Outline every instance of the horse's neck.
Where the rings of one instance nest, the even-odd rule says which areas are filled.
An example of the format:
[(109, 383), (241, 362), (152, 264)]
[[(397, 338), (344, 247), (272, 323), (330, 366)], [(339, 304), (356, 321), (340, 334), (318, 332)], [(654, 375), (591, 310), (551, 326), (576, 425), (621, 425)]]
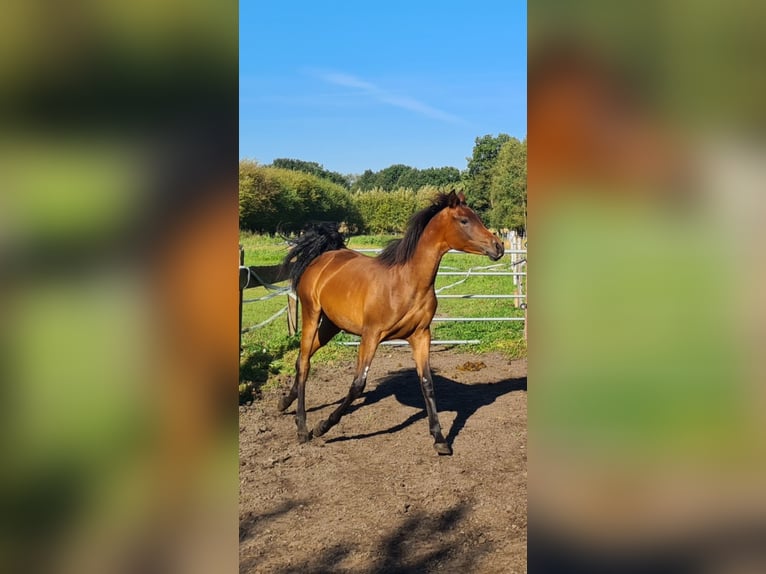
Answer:
[(447, 244), (434, 236), (434, 232), (427, 227), (420, 239), (416, 248), (413, 256), (406, 266), (412, 284), (419, 290), (428, 290), (433, 286), (438, 268), (443, 255), (447, 252), (449, 248)]

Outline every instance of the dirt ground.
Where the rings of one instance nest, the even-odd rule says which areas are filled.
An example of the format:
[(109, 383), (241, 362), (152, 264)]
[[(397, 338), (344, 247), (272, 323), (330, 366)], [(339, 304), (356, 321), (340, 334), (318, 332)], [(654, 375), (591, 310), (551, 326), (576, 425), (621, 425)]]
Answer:
[[(322, 437), (302, 445), (297, 442), (294, 405), (284, 414), (277, 413), (277, 400), (289, 383), (285, 378), (281, 390), (266, 392), (251, 405), (240, 407), (240, 572), (277, 573), (526, 573), (527, 507), (527, 430), (526, 361), (510, 361), (496, 354), (470, 355), (454, 349), (435, 349), (431, 356), (437, 402), (442, 428), (455, 453), (451, 456), (438, 456), (432, 446), (422, 398), (409, 349), (381, 346), (372, 365), (365, 394), (357, 400), (339, 424)], [(346, 394), (353, 377), (353, 364), (341, 367), (313, 366), (307, 385), (308, 428), (329, 414)]]

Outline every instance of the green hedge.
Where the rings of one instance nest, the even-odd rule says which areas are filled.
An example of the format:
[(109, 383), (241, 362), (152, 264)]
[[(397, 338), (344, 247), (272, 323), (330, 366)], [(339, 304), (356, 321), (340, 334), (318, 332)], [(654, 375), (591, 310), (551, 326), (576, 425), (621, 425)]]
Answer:
[(239, 208), (240, 230), (272, 234), (279, 232), (290, 233), (301, 230), (307, 223), (319, 221), (334, 221), (345, 225), (345, 230), (352, 233), (399, 235), (404, 232), (411, 216), (430, 202), (437, 193), (463, 188), (461, 184), (443, 186), (425, 185), (416, 191), (411, 188), (397, 188), (390, 192), (378, 187), (368, 191), (350, 192), (342, 186), (315, 175), (299, 171), (260, 165), (253, 161), (241, 160), (239, 166)]
[(400, 188), (393, 191), (385, 191), (379, 187), (368, 191), (360, 191), (353, 194), (353, 201), (361, 220), (360, 231), (367, 234), (401, 234), (406, 228), (410, 217), (417, 211), (427, 205), (440, 190), (434, 186), (424, 186), (416, 192), (408, 188)]
[(278, 168), (261, 166), (251, 161), (241, 161), (239, 167), (239, 216), (241, 229), (262, 233), (291, 232), (299, 230), (311, 221), (334, 221), (343, 222), (353, 229), (358, 228), (361, 222), (355, 206), (348, 191), (341, 186), (319, 177), (302, 172)]

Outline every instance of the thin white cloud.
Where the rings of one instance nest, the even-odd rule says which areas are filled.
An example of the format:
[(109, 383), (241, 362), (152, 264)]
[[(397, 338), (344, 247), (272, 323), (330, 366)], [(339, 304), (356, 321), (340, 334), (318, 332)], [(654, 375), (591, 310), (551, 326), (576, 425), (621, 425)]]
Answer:
[(329, 83), (342, 86), (361, 89), (371, 93), (380, 93), (381, 91), (378, 87), (371, 83), (362, 80), (356, 77), (347, 74), (331, 72), (323, 73), (319, 72), (318, 75), (321, 79)]
[(361, 90), (364, 94), (379, 102), (413, 112), (433, 119), (456, 124), (466, 124), (466, 121), (459, 117), (431, 106), (413, 98), (397, 95), (381, 88), (374, 84), (352, 75), (338, 72), (329, 72), (315, 71), (314, 74), (323, 81), (334, 85)]

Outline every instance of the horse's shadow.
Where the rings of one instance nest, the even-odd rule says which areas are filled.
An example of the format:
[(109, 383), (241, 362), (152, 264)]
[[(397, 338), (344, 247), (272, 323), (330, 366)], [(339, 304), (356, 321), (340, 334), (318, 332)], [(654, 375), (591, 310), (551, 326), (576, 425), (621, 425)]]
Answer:
[[(474, 415), (479, 408), (492, 404), (497, 398), (510, 392), (527, 390), (527, 377), (505, 379), (494, 383), (472, 384), (464, 384), (439, 375), (434, 375), (433, 379), (438, 411), (454, 411), (456, 415), (446, 439), (450, 447), (470, 417)], [(405, 420), (389, 428), (351, 436), (334, 437), (327, 440), (327, 443), (368, 438), (384, 434), (395, 433), (427, 417), (424, 399), (414, 369), (401, 369), (382, 379), (375, 388), (365, 393), (363, 401), (350, 407), (346, 414), (376, 403), (393, 395), (400, 404), (421, 409)]]

